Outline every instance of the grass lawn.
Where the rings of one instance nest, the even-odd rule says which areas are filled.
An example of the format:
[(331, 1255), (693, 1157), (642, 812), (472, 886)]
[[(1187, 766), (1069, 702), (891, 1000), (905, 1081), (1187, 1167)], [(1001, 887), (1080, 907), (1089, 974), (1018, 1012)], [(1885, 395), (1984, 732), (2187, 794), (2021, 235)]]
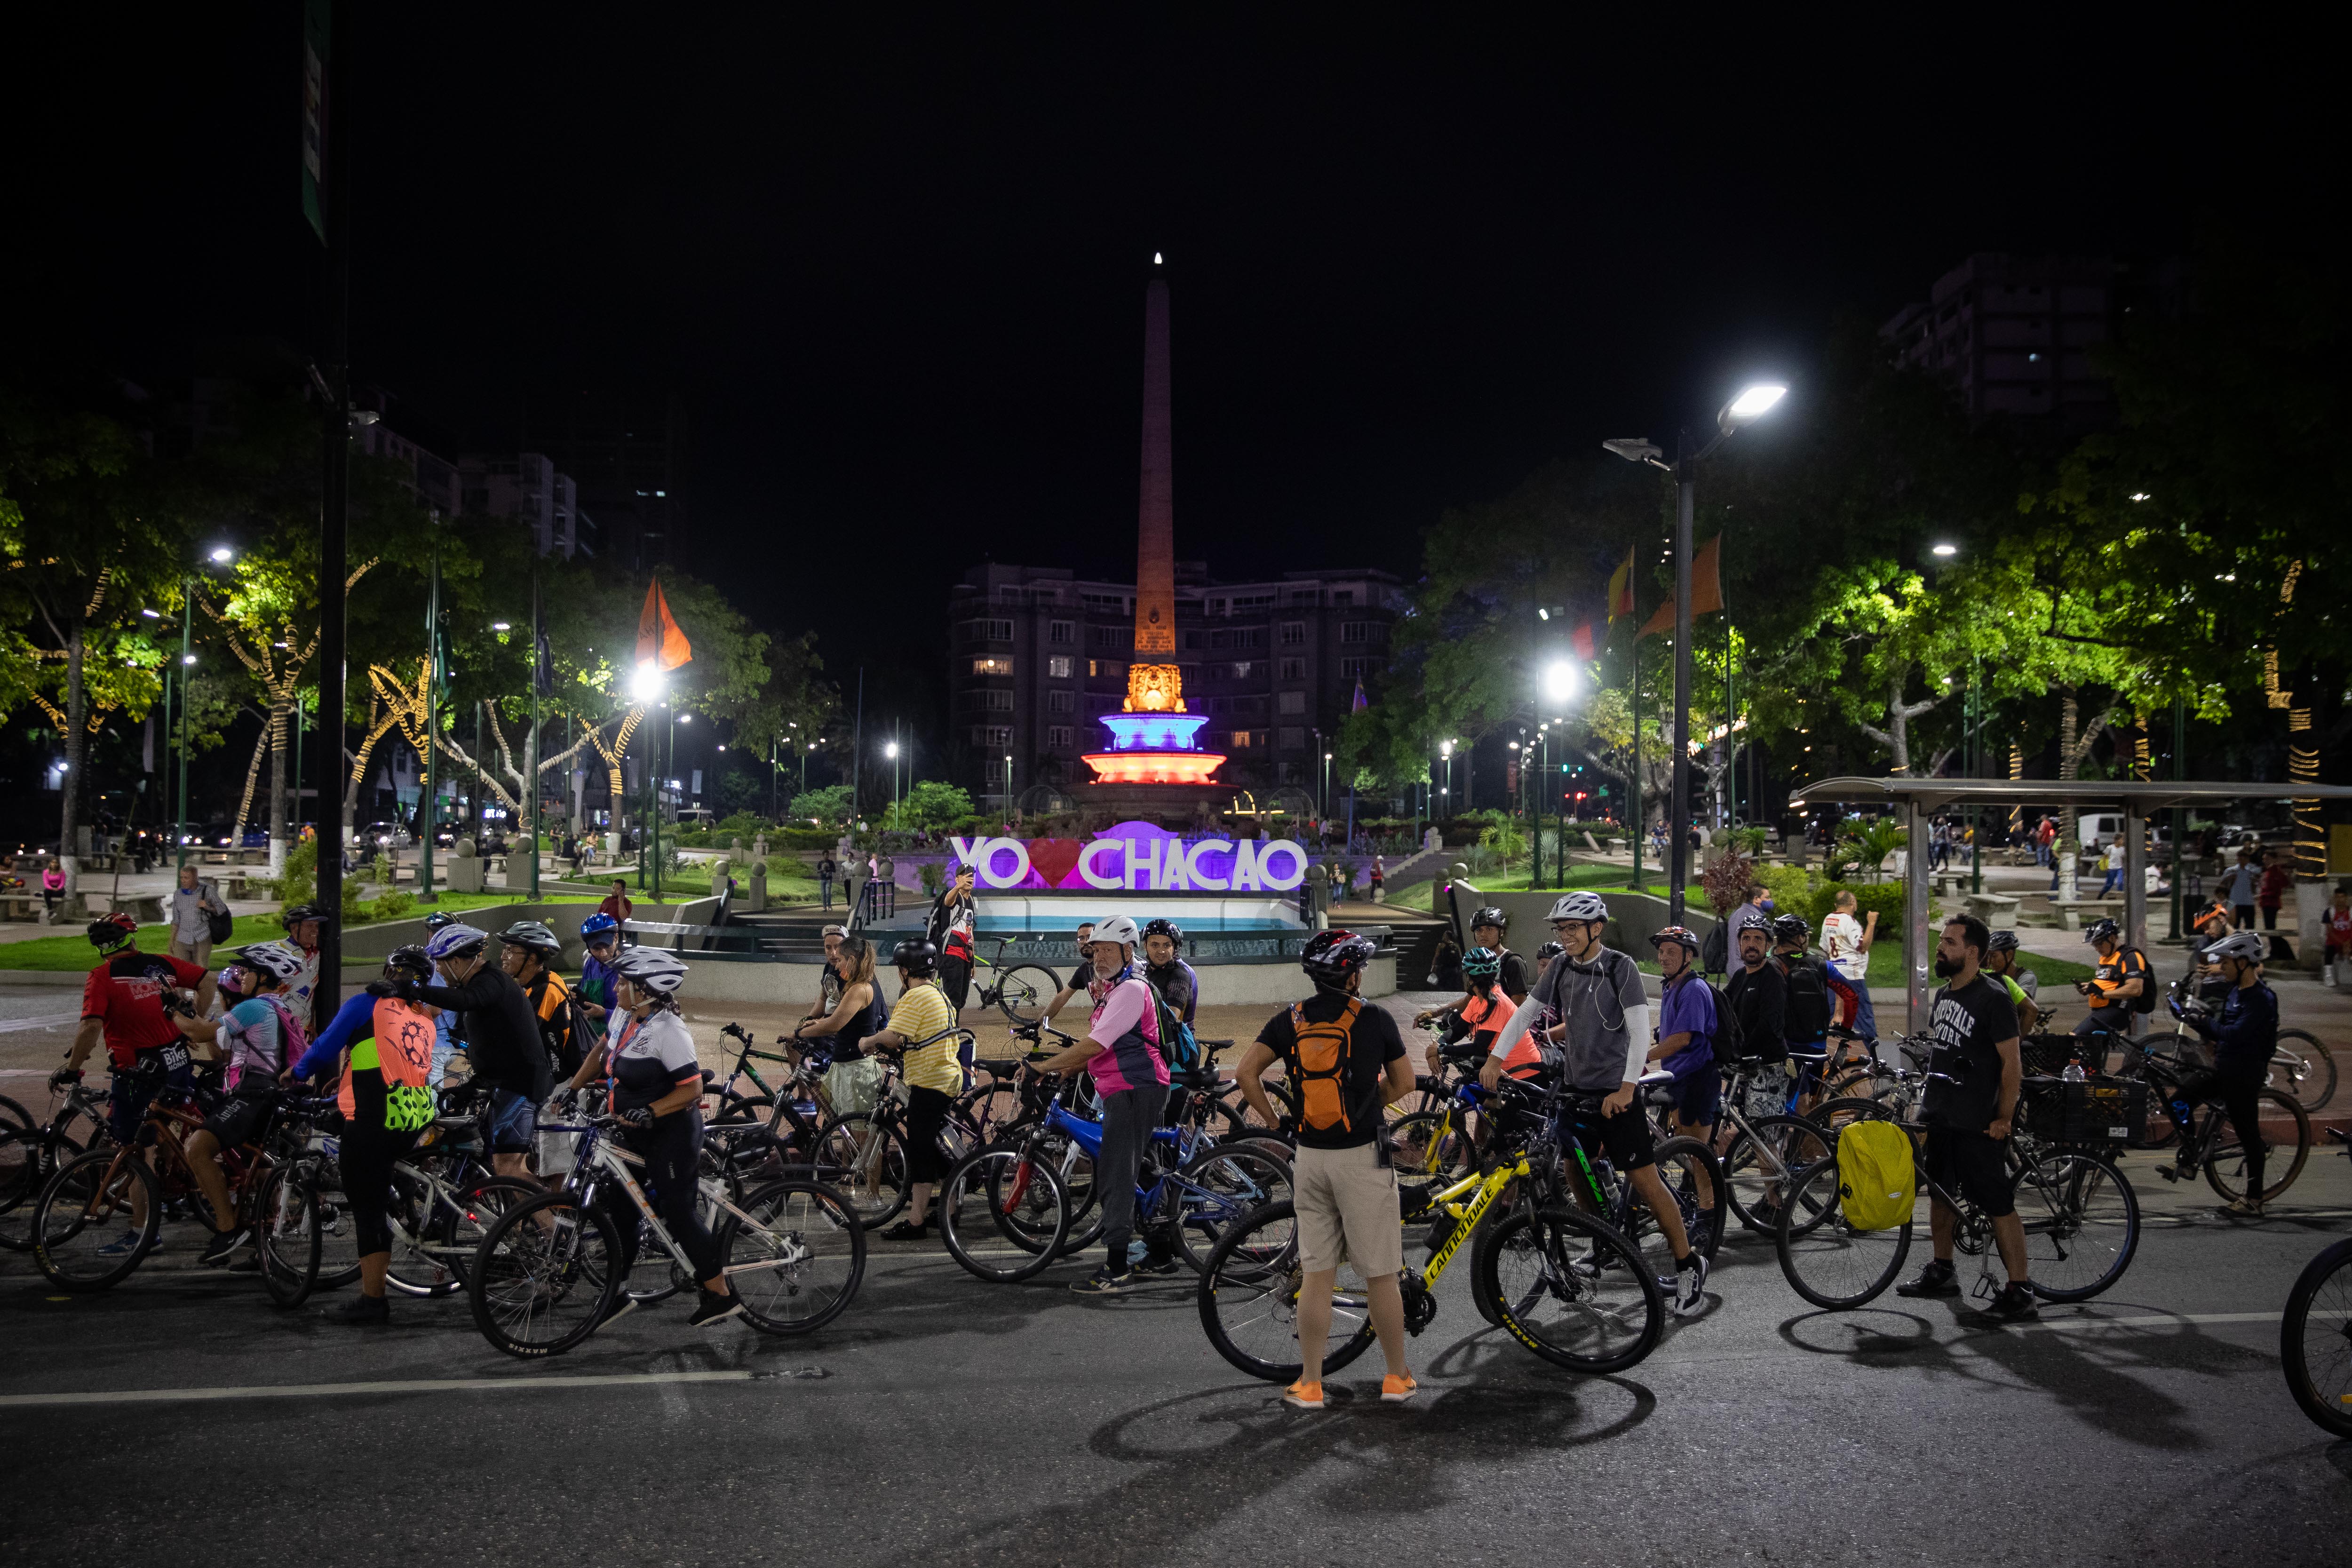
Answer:
[[(67, 934), (0, 944), (0, 970), (54, 972), (87, 972), (96, 963), (96, 952), (79, 929)], [(465, 912), (530, 901), (524, 895), (503, 893), (461, 894), (444, 892), (434, 906), (415, 905), (404, 919), (418, 919), (434, 910)], [(216, 946), (218, 952), (284, 936), (284, 927), (276, 914), (241, 916), (235, 921), (230, 940)], [(166, 927), (160, 924), (142, 927), (137, 944), (144, 951), (158, 952), (167, 949)], [(593, 902), (586, 900), (541, 900), (545, 902)]]

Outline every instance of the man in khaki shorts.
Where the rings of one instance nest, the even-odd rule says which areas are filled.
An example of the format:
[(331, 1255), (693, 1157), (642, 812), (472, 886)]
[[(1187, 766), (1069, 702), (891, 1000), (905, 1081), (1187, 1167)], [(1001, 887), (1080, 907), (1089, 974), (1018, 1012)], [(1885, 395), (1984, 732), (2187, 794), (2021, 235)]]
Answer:
[(1279, 1059), (1301, 1095), (1293, 1187), (1303, 1280), (1297, 1310), (1302, 1374), (1284, 1394), (1285, 1403), (1305, 1409), (1324, 1409), (1321, 1376), (1338, 1270), (1349, 1263), (1365, 1284), (1372, 1321), (1387, 1366), (1381, 1396), (1387, 1403), (1409, 1401), (1418, 1387), (1406, 1367), (1403, 1314), (1398, 1275), (1402, 1267), (1402, 1232), (1397, 1181), (1383, 1135), (1383, 1109), (1414, 1089), (1414, 1076), (1394, 1019), (1382, 1009), (1363, 1003), (1357, 993), (1376, 945), (1370, 938), (1334, 929), (1309, 938), (1301, 961), (1317, 994), (1272, 1017), (1242, 1059), (1237, 1077), (1251, 1105), (1266, 1126), (1280, 1121), (1265, 1092), (1262, 1076)]

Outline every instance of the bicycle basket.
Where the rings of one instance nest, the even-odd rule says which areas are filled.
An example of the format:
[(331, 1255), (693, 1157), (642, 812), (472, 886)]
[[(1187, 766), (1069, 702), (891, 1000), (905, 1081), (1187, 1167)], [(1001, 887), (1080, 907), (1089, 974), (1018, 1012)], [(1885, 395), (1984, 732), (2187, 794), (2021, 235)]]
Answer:
[(2140, 1080), (2093, 1076), (2079, 1081), (2039, 1077), (2025, 1079), (2021, 1096), (2026, 1131), (2053, 1144), (2121, 1147), (2147, 1121), (2147, 1085)]

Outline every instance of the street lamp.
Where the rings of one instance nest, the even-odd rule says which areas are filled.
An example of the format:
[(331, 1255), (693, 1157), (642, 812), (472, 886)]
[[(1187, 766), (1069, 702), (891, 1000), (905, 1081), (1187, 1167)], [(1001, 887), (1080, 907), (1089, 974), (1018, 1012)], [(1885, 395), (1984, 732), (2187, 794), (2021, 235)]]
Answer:
[[(1675, 463), (1665, 463), (1658, 447), (1643, 438), (1621, 438), (1602, 442), (1605, 448), (1628, 460), (1646, 463), (1672, 474), (1677, 484), (1678, 500), (1675, 538), (1675, 726), (1672, 745), (1671, 829), (1668, 862), (1670, 923), (1681, 924), (1685, 919), (1690, 785), (1689, 726), (1692, 630), (1691, 585), (1696, 467), (1738, 429), (1772, 411), (1786, 396), (1787, 387), (1779, 382), (1749, 384), (1722, 407), (1717, 416), (1717, 434), (1696, 452), (1690, 451), (1688, 431), (1681, 433)], [(1633, 825), (1637, 883), (1642, 825), (1642, 786), (1637, 765), (1633, 784)], [(1635, 689), (1635, 732), (1638, 737), (1638, 693)], [(1727, 745), (1733, 715), (1727, 713)]]
[(1452, 738), (1441, 742), (1440, 751), (1444, 764), (1444, 781), (1441, 787), (1441, 801), (1450, 808), (1450, 789), (1451, 762), (1455, 742)]
[(1958, 546), (1948, 542), (1937, 542), (1931, 547), (1931, 552), (1937, 557), (1949, 558), (1958, 554)]
[(894, 739), (885, 744), (885, 756), (891, 761), (893, 765), (893, 797), (891, 822), (894, 828), (899, 826), (900, 807), (900, 782), (898, 763), (899, 749), (898, 742)]
[(1576, 683), (1576, 672), (1573, 664), (1565, 658), (1556, 660), (1547, 667), (1544, 679), (1544, 693), (1547, 699), (1556, 704), (1564, 703), (1573, 698)]

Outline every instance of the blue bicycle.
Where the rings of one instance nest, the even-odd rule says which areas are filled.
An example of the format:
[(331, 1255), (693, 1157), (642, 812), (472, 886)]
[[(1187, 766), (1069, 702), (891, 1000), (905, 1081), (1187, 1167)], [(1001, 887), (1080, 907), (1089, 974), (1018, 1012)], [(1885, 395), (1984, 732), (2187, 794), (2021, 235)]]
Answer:
[[(981, 1279), (1002, 1284), (1024, 1280), (1099, 1238), (1103, 1223), (1099, 1205), (1090, 1205), (1082, 1223), (1073, 1200), (1074, 1176), (1083, 1168), (1088, 1183), (1103, 1141), (1101, 1125), (1076, 1114), (1067, 1104), (1078, 1075), (1056, 1082), (1024, 1067), (1021, 1084), (1037, 1106), (1001, 1141), (960, 1161), (943, 1183), (935, 1208), (943, 1243), (961, 1266)], [(1290, 1195), (1290, 1150), (1271, 1138), (1248, 1138), (1192, 1150), (1196, 1135), (1182, 1126), (1161, 1126), (1146, 1147), (1137, 1182), (1136, 1230), (1141, 1236), (1158, 1229), (1196, 1272), (1223, 1232), (1256, 1206)]]

